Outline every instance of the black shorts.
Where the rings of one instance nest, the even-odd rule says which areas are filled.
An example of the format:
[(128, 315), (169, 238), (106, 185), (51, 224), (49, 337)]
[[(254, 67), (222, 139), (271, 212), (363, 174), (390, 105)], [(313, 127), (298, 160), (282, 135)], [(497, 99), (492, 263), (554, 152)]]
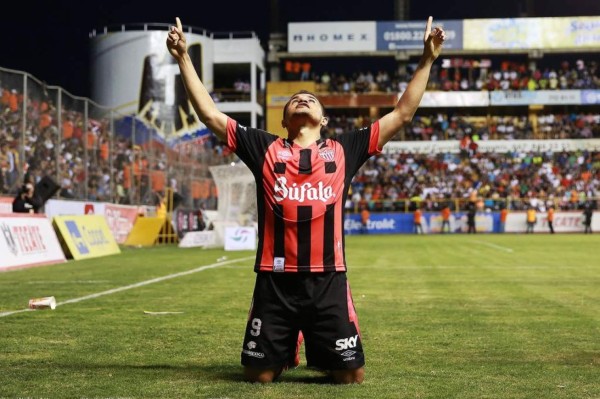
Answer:
[(315, 273), (278, 273), (258, 272), (241, 355), (242, 365), (260, 369), (281, 369), (292, 363), (295, 357), (296, 347), (299, 331), (303, 332), (307, 366), (325, 370), (355, 369), (364, 366), (364, 357), (356, 313), (345, 273), (339, 272)]

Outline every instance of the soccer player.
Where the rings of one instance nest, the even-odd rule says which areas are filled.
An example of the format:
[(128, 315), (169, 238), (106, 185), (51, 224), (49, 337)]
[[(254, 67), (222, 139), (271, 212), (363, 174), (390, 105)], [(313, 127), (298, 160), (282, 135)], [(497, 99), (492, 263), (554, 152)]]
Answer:
[(358, 323), (346, 275), (343, 220), (344, 203), (352, 177), (367, 159), (381, 152), (382, 148), (415, 113), (425, 90), (432, 64), (441, 52), (446, 33), (440, 28), (432, 28), (432, 17), (428, 18), (425, 29), (423, 54), (411, 81), (394, 109), (370, 126), (329, 139), (321, 139), (321, 130), (328, 122), (323, 106), (314, 94), (304, 91), (294, 94), (284, 107), (282, 125), (289, 134), (285, 139), (261, 130), (241, 125), (218, 110), (210, 95), (198, 76), (189, 57), (180, 19), (176, 17), (176, 26), (171, 27), (167, 39), (168, 50), (178, 63), (188, 96), (200, 120), (220, 139), (224, 141), (253, 172), (257, 186), (258, 226), (259, 243), (255, 262), (256, 282), (241, 355), (245, 378), (254, 382), (270, 382), (295, 361), (299, 332), (303, 333), (308, 366), (328, 371), (335, 383), (361, 383), (364, 377), (364, 357)]

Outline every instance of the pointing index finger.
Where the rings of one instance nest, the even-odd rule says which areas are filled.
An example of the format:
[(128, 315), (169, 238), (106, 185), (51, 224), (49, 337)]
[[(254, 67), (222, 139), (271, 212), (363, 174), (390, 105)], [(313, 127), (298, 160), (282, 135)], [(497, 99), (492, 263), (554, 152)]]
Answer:
[(182, 25), (181, 21), (179, 17), (176, 17), (176, 25), (177, 29), (181, 32), (182, 30)]
[(427, 21), (425, 33), (424, 39), (427, 40), (431, 32), (432, 23), (433, 17), (431, 16), (429, 16)]

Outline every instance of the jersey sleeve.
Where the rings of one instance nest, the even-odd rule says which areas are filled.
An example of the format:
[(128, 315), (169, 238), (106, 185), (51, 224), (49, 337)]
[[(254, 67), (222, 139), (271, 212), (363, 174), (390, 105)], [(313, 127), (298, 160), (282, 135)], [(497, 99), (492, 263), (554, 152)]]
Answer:
[(270, 144), (279, 137), (262, 130), (244, 126), (232, 119), (228, 117), (227, 126), (227, 145), (253, 172), (261, 170), (265, 154)]
[(344, 149), (345, 154), (347, 171), (354, 175), (358, 170), (370, 157), (381, 153), (381, 149), (377, 145), (379, 137), (379, 120), (367, 127), (336, 136), (336, 140), (341, 144)]

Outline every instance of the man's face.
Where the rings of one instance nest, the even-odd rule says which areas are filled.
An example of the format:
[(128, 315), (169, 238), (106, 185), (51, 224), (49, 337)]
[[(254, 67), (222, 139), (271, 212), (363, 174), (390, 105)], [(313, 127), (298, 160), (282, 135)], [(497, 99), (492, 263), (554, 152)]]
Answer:
[(284, 111), (284, 119), (288, 120), (299, 115), (308, 116), (314, 118), (315, 120), (319, 120), (324, 116), (323, 107), (317, 98), (313, 95), (309, 93), (298, 93), (291, 97)]
[(26, 187), (26, 194), (28, 197), (32, 197), (34, 192), (34, 186), (31, 184), (27, 184)]

